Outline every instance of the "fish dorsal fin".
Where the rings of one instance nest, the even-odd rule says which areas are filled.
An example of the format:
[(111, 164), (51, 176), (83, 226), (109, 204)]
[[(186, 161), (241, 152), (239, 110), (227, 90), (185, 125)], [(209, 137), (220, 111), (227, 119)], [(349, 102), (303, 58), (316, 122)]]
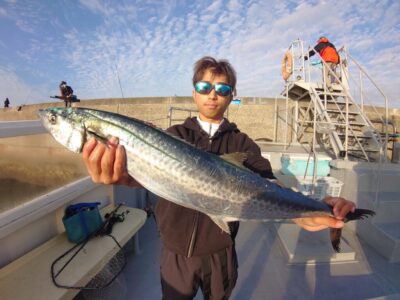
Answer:
[(233, 152), (235, 153), (224, 154), (220, 156), (223, 159), (241, 168), (246, 169), (243, 164), (243, 163), (248, 157), (247, 153), (239, 152)]

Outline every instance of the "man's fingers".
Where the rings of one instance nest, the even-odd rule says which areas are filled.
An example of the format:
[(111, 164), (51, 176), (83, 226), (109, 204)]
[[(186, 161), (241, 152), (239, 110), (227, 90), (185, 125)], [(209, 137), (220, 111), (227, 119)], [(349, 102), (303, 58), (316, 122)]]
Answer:
[(341, 201), (343, 200), (339, 199), (338, 200), (335, 204), (333, 208), (333, 212), (335, 217), (339, 219), (343, 219), (342, 212), (344, 211), (343, 209), (347, 207), (347, 205), (346, 201)]
[(100, 181), (102, 171), (101, 160), (102, 162), (102, 157), (106, 149), (105, 145), (101, 143), (97, 143), (96, 147), (93, 150), (90, 154), (86, 162), (86, 165), (89, 172), (94, 182), (99, 183)]
[(97, 141), (93, 138), (91, 138), (85, 143), (82, 149), (82, 155), (85, 162), (86, 163), (91, 153), (96, 146), (97, 145)]
[(127, 173), (126, 166), (127, 161), (126, 157), (126, 153), (124, 147), (120, 145), (118, 145), (116, 149), (115, 159), (114, 166), (114, 176), (118, 179)]
[(119, 143), (119, 139), (116, 137), (111, 137), (107, 142), (108, 145), (113, 146), (117, 146)]
[(311, 231), (316, 231), (321, 230), (327, 228), (342, 228), (344, 225), (343, 219), (350, 211), (354, 212), (355, 208), (355, 204), (352, 202), (340, 197), (331, 197), (329, 196), (324, 199), (324, 202), (331, 206), (333, 210), (334, 217), (313, 217), (305, 218), (294, 220), (296, 223), (305, 229)]
[(119, 139), (116, 137), (111, 137), (105, 144), (99, 142), (94, 139), (91, 139), (86, 142), (82, 150), (82, 156), (89, 174), (92, 178), (93, 182), (97, 183), (110, 184), (122, 181), (120, 180), (129, 178), (126, 168), (126, 154), (124, 148), (119, 145)]
[(105, 145), (105, 149), (104, 153), (101, 158), (101, 164), (100, 162), (101, 168), (101, 181), (106, 184), (108, 184), (113, 183), (114, 169), (114, 164), (116, 148), (115, 146), (110, 146), (106, 147)]
[(332, 217), (317, 217), (315, 221), (314, 222), (318, 225), (322, 225), (333, 228), (342, 228), (344, 224), (343, 221), (337, 219)]
[(348, 212), (354, 212), (354, 211), (356, 207), (354, 203), (343, 198), (339, 197), (326, 197), (324, 200), (327, 204), (333, 207), (333, 212), (335, 217), (339, 219), (344, 219)]
[(303, 218), (295, 220), (294, 220), (297, 224), (310, 231), (317, 231), (328, 228), (328, 227), (337, 228), (342, 228), (344, 224), (343, 221), (337, 219), (332, 217), (310, 217), (308, 218)]
[(339, 198), (335, 197), (328, 196), (324, 198), (323, 201), (329, 205), (333, 207), (334, 207)]
[(344, 219), (347, 214), (351, 211), (352, 212), (354, 212), (356, 207), (354, 203), (347, 201), (346, 201), (344, 205), (339, 208), (341, 209), (338, 209), (337, 215), (334, 216), (338, 218), (339, 219)]
[(307, 230), (308, 231), (317, 231), (322, 230), (328, 228), (326, 227), (328, 226), (319, 224), (318, 221), (315, 220), (315, 218), (301, 218), (297, 219), (293, 219), (294, 222), (301, 227)]

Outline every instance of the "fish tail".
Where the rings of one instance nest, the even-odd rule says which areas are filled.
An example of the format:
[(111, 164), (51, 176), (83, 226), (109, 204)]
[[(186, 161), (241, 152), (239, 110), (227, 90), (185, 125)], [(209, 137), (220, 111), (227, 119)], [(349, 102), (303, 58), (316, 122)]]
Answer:
[(355, 211), (353, 212), (349, 212), (346, 216), (344, 220), (344, 222), (348, 222), (348, 221), (364, 219), (369, 217), (370, 216), (374, 216), (375, 214), (375, 212), (371, 210), (365, 209), (355, 209)]
[(335, 251), (335, 252), (339, 253), (341, 249), (340, 246), (341, 237), (342, 233), (342, 228), (330, 228), (330, 237), (332, 246)]
[[(346, 216), (344, 220), (344, 222), (346, 222), (354, 220), (361, 220), (375, 215), (375, 212), (371, 210), (365, 209), (355, 209), (355, 211), (353, 212), (349, 212)], [(342, 232), (342, 228), (330, 228), (330, 235), (331, 243), (333, 248), (337, 253), (340, 252), (340, 243)]]

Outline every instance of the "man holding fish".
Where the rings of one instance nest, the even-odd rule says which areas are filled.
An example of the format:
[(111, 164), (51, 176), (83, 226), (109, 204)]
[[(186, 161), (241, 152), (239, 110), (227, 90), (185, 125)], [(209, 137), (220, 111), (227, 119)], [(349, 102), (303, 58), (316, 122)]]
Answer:
[[(163, 299), (193, 299), (200, 286), (205, 299), (228, 299), (235, 285), (237, 277), (237, 261), (234, 240), (239, 228), (238, 218), (221, 220), (217, 217), (160, 198), (155, 211), (157, 224), (161, 234), (162, 247), (161, 264), (161, 279)], [(227, 160), (237, 163), (267, 179), (276, 182), (269, 161), (261, 156), (261, 151), (254, 141), (223, 117), (226, 110), (235, 94), (236, 72), (227, 60), (216, 60), (211, 57), (204, 57), (195, 63), (193, 79), (193, 97), (199, 112), (198, 117), (188, 118), (183, 124), (172, 126), (167, 131), (200, 149), (219, 155), (225, 155)], [(94, 182), (106, 184), (121, 184), (133, 187), (142, 186), (128, 173), (126, 150), (114, 136), (104, 144), (93, 138), (86, 142), (82, 150), (84, 162)], [(314, 216), (292, 219), (297, 224), (308, 231), (316, 231), (328, 228), (343, 228), (343, 220), (348, 213), (356, 211), (354, 203), (341, 198), (327, 197), (324, 201), (333, 208), (333, 216)], [(217, 181), (209, 184), (218, 185)]]

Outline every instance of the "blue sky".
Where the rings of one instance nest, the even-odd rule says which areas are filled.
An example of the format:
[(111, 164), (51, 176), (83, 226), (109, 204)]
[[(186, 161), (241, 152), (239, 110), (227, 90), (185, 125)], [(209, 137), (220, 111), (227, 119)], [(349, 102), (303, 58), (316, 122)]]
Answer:
[(238, 74), (238, 96), (263, 96), (274, 97), (282, 91), (284, 86), (280, 71), (282, 57), (290, 42), (298, 38), (304, 40), (306, 46), (313, 45), (320, 35), (327, 35), (338, 48), (345, 44), (353, 57), (357, 59), (388, 96), (392, 106), (400, 107), (400, 1), (364, 1), (356, 0), (320, 1), (242, 0), (192, 1), (175, 0), (167, 1), (50, 0), (46, 1), (0, 0), (0, 101), (9, 96), (12, 106), (53, 101), (48, 96), (58, 94), (58, 85), (61, 80), (66, 80), (81, 99), (121, 97), (120, 81), (124, 97), (191, 95), (191, 80), (193, 64), (196, 60), (205, 55), (228, 59), (234, 66)]

